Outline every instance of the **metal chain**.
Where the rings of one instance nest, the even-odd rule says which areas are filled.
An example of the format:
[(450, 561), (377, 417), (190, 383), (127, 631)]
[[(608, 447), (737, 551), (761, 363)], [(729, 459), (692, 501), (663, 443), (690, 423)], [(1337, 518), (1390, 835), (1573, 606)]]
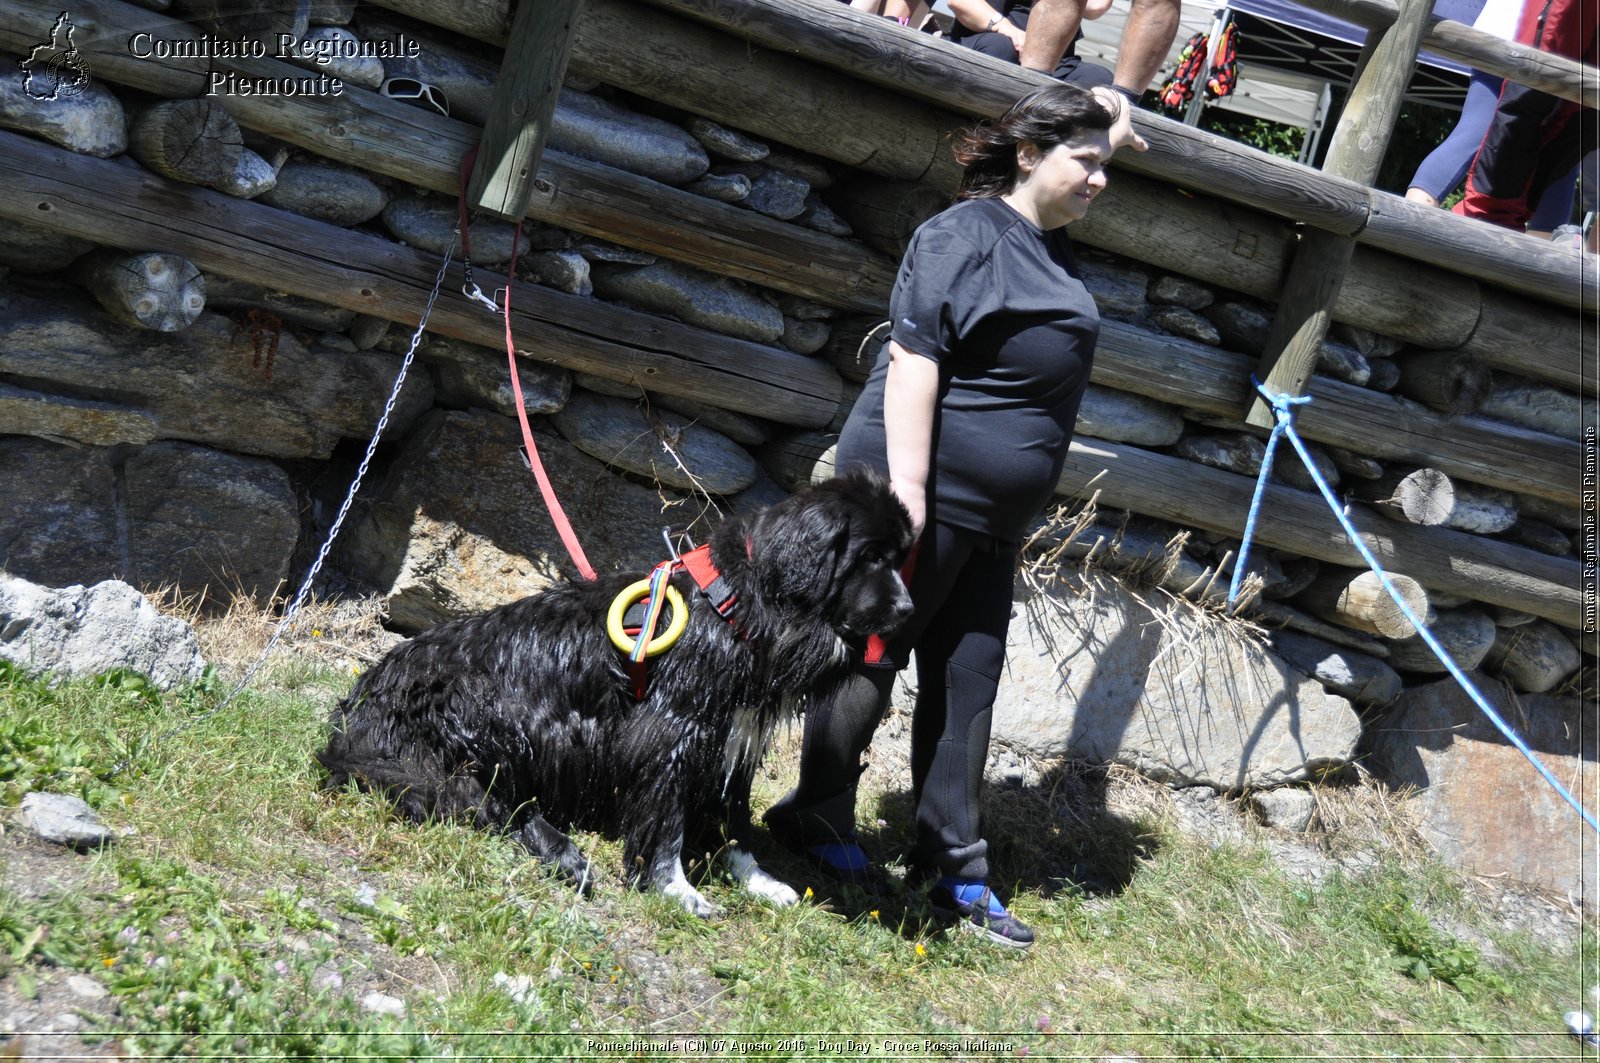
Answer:
[[(296, 594), (262, 652), (229, 693), (210, 709), (156, 736), (152, 744), (166, 740), (202, 722), (219, 712), (247, 687), (265, 664), (276, 645), (292, 624), (319, 573), (351, 507), (395, 407), (456, 250), (456, 242), (453, 238), (446, 251), (427, 301), (385, 405), (356, 473), (327, 536)], [(112, 768), (109, 778), (119, 775), (129, 767), (131, 758), (125, 758)]]

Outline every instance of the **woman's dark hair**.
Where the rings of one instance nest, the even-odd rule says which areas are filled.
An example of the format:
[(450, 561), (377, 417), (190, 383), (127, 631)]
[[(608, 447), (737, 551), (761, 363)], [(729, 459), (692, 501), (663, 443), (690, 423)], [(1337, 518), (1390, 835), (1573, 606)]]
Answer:
[(1021, 142), (1032, 141), (1044, 152), (1087, 131), (1109, 129), (1115, 116), (1092, 92), (1071, 85), (1058, 83), (1036, 89), (1016, 102), (1003, 116), (996, 120), (986, 120), (960, 133), (954, 146), (956, 159), (965, 169), (957, 199), (996, 197), (1011, 192), (1018, 179), (1016, 148)]

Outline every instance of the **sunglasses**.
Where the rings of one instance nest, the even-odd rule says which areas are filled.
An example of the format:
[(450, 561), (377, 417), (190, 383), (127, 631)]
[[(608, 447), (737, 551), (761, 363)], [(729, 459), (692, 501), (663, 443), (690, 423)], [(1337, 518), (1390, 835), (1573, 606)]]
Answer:
[(395, 77), (384, 80), (379, 90), (382, 95), (393, 99), (422, 101), (443, 116), (450, 116), (449, 105), (443, 92), (436, 87), (416, 79), (403, 77)]

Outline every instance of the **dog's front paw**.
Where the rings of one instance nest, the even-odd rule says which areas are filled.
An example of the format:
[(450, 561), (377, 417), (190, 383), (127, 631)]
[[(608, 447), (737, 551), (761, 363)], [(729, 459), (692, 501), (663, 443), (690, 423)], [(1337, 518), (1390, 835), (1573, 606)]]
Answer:
[(674, 899), (689, 913), (703, 919), (711, 919), (722, 914), (721, 909), (706, 898), (686, 882), (674, 882), (664, 887), (663, 892)]
[(783, 908), (798, 903), (799, 896), (794, 889), (772, 876), (759, 866), (754, 857), (741, 848), (731, 848), (725, 853), (724, 860), (731, 874), (751, 892), (769, 903)]
[(793, 888), (757, 867), (745, 884), (749, 891), (769, 903), (779, 907), (788, 907), (798, 903), (799, 895)]

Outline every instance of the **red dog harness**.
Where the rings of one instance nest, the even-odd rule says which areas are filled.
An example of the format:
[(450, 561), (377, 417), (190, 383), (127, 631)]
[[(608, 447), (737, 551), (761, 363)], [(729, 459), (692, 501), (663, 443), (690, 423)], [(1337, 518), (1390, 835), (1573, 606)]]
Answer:
[[(711, 561), (710, 547), (708, 543), (659, 563), (652, 571), (650, 592), (631, 607), (629, 614), (624, 620), (624, 631), (637, 639), (634, 648), (625, 658), (624, 667), (631, 679), (636, 700), (643, 701), (648, 685), (648, 649), (665, 606), (664, 588), (671, 575), (681, 569), (694, 580), (699, 592), (723, 619), (737, 627), (736, 615), (739, 605), (737, 593)], [(640, 608), (644, 613), (635, 623), (629, 623)]]

